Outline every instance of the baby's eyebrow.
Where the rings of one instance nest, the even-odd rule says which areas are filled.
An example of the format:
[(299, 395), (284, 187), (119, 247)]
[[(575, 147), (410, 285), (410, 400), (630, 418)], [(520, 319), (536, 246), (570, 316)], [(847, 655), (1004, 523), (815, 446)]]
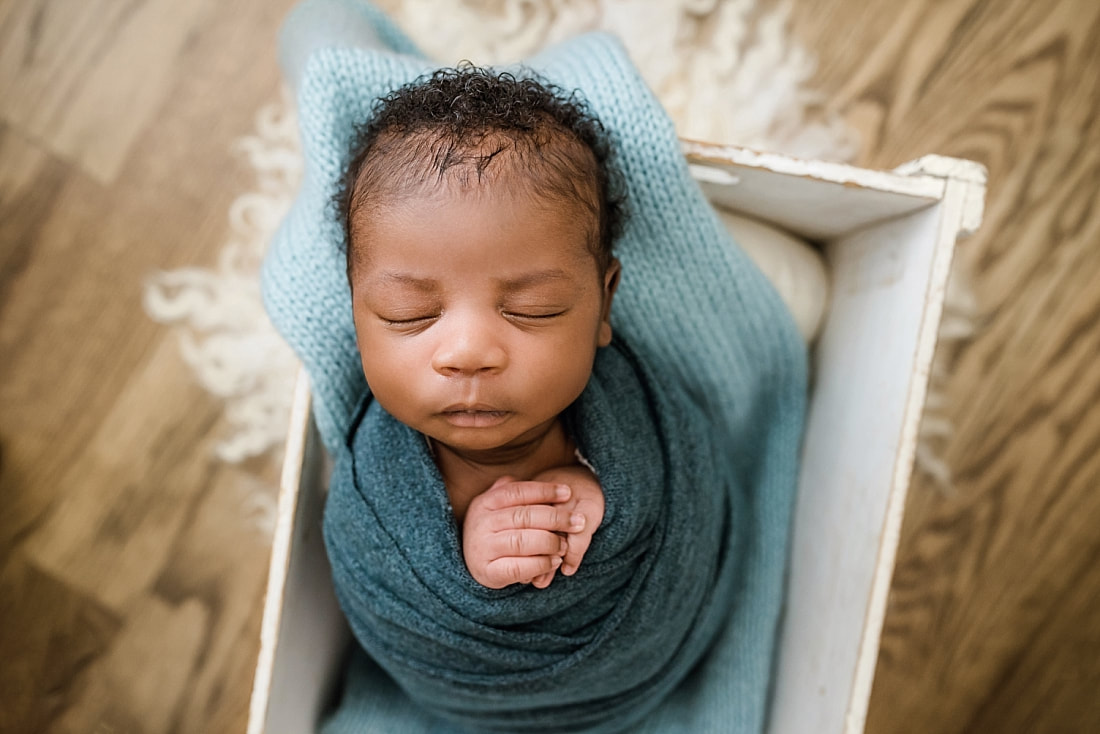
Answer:
[(377, 275), (386, 284), (390, 283), (409, 286), (417, 290), (424, 292), (433, 292), (437, 290), (439, 284), (435, 279), (418, 277), (410, 274), (391, 271), (383, 271)]
[(565, 280), (570, 280), (569, 275), (563, 270), (557, 268), (531, 272), (512, 278), (498, 280), (505, 291), (519, 291), (546, 283)]

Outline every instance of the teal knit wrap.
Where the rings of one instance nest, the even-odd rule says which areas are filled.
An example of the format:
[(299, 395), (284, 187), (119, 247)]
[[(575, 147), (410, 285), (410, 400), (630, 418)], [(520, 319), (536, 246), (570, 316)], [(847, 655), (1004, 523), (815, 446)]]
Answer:
[(324, 534), (337, 595), (357, 640), (422, 710), (472, 732), (538, 731), (547, 734), (618, 730), (650, 713), (702, 657), (726, 619), (740, 575), (741, 543), (752, 534), (742, 507), (745, 494), (700, 406), (679, 392), (677, 385), (649, 372), (641, 359), (618, 337), (596, 354), (592, 376), (580, 398), (564, 412), (563, 421), (599, 477), (607, 511), (575, 576), (559, 576), (546, 590), (516, 583), (500, 590), (482, 587), (467, 572), (448, 493), (423, 436), (397, 421), (368, 396), (356, 416), (347, 448), (338, 453), (325, 511)]
[[(529, 61), (527, 65), (566, 90), (579, 89), (610, 133), (625, 179), (631, 216), (616, 251), (624, 270), (612, 315), (612, 327), (660, 380), (676, 384), (676, 393), (694, 406), (692, 431), (707, 431), (716, 447), (713, 472), (735, 475), (739, 554), (728, 616), (700, 664), (630, 731), (711, 733), (762, 732), (780, 609), (806, 393), (806, 351), (791, 318), (770, 284), (733, 242), (691, 178), (672, 124), (613, 37), (597, 34), (571, 40)], [(313, 54), (298, 93), (305, 176), (298, 198), (276, 235), (263, 270), (263, 293), (273, 322), (299, 354), (312, 380), (315, 418), (326, 445), (335, 452), (344, 441), (356, 407), (366, 388), (357, 353), (344, 265), (344, 234), (332, 201), (348, 162), (354, 128), (370, 114), (372, 100), (434, 68), (418, 56), (347, 49), (323, 49)], [(402, 697), (367, 661), (356, 665), (349, 691), (331, 724), (331, 731), (437, 732), (450, 730)], [(645, 645), (643, 639), (623, 639), (621, 645)]]

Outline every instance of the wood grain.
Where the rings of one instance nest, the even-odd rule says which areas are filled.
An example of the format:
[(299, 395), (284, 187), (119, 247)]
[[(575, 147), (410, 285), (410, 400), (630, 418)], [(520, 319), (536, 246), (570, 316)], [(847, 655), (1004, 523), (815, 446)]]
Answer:
[(970, 272), (980, 307), (978, 335), (961, 349), (943, 350), (937, 357), (951, 375), (945, 387), (956, 432), (945, 453), (956, 479), (950, 492), (919, 475), (910, 492), (869, 716), (869, 732), (1100, 732), (1100, 455), (1100, 201), (1100, 6), (1093, 2), (912, 2), (871, 5), (827, 0), (797, 5), (795, 31), (821, 55), (819, 82), (835, 108), (860, 128), (865, 144), (862, 164), (888, 168), (930, 151), (984, 162), (991, 172), (985, 222), (977, 235), (959, 247), (960, 265)]
[(137, 136), (150, 125), (179, 74), (183, 52), (193, 30), (203, 26), (215, 4), (211, 0), (120, 2), (116, 0), (93, 0), (85, 2), (26, 2), (5, 4), (7, 11), (0, 18), (0, 70), (0, 95), (6, 99), (4, 118), (12, 124), (35, 133), (37, 139), (55, 153), (70, 160), (101, 182), (112, 182)]
[(251, 171), (228, 153), (235, 138), (252, 131), (255, 111), (279, 92), (272, 39), (289, 2), (98, 2), (24, 2), (0, 4), (0, 405), (0, 576), (1, 732), (242, 732), (258, 644), (259, 618), (270, 538), (255, 516), (254, 498), (274, 496), (275, 458), (237, 469), (218, 462), (211, 451), (222, 429), (221, 407), (196, 385), (179, 358), (175, 335), (146, 318), (140, 307), (143, 278), (156, 269), (211, 263), (228, 235), (226, 213), (232, 198), (253, 184)]
[[(0, 565), (0, 732), (242, 732), (255, 656), (268, 538), (250, 514), (248, 498), (269, 492), (276, 473), (269, 462), (236, 469), (215, 462), (210, 450), (221, 429), (218, 405), (195, 386), (177, 358), (171, 332), (150, 322), (139, 309), (141, 281), (152, 269), (211, 263), (227, 235), (225, 213), (232, 198), (252, 184), (251, 174), (228, 154), (232, 140), (252, 130), (254, 112), (278, 93), (272, 39), (291, 0), (216, 2), (11, 0), (0, 5)], [(870, 712), (868, 732), (1100, 732), (1100, 369), (1100, 42), (1100, 6), (1092, 0), (805, 1), (793, 4), (792, 32), (821, 60), (815, 84), (864, 137), (862, 165), (888, 168), (930, 152), (976, 159), (991, 169), (985, 225), (958, 253), (981, 302), (976, 339), (939, 354), (956, 433), (945, 452), (956, 478), (951, 491), (918, 476), (909, 498)]]

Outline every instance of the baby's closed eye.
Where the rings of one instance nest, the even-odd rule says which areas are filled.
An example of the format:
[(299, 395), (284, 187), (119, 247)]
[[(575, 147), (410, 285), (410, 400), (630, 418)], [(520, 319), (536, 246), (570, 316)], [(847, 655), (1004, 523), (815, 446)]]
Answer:
[(569, 311), (563, 308), (529, 307), (506, 309), (502, 313), (506, 318), (522, 320), (539, 321), (548, 321), (564, 315)]
[(376, 314), (380, 321), (388, 325), (406, 325), (419, 324), (433, 320), (439, 317), (440, 313), (429, 313), (427, 314), (420, 314), (408, 316), (400, 315), (392, 315), (388, 316), (381, 314)]

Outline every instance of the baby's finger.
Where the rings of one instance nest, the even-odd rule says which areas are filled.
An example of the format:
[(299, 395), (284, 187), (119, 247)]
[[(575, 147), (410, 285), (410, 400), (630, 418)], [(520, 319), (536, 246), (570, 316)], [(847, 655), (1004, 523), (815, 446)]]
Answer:
[(570, 511), (568, 508), (557, 505), (534, 504), (536, 505), (521, 505), (496, 511), (489, 516), (488, 529), (494, 533), (514, 528), (519, 529), (534, 529), (565, 533), (583, 531), (585, 524), (585, 518), (582, 514)]
[(534, 579), (545, 574), (554, 572), (562, 563), (561, 557), (557, 555), (549, 555), (537, 556), (503, 557), (489, 562), (486, 567), (489, 576), (496, 582), (490, 586), (494, 588), (502, 588), (514, 583), (529, 583)]
[(532, 580), (531, 584), (536, 588), (541, 589), (547, 588), (551, 583), (555, 575), (553, 571), (541, 575)]
[(498, 480), (481, 496), (481, 500), (487, 510), (497, 510), (524, 505), (551, 504), (568, 500), (573, 491), (566, 485), (532, 481), (504, 481)]
[(568, 576), (574, 575), (579, 567), (591, 543), (592, 537), (592, 532), (582, 532), (578, 533), (571, 533), (566, 536), (567, 547), (561, 568), (563, 575)]
[(519, 529), (495, 533), (490, 536), (487, 549), (489, 557), (498, 558), (529, 556), (562, 556), (567, 550), (567, 543), (566, 539), (552, 532), (542, 530), (524, 529)]

